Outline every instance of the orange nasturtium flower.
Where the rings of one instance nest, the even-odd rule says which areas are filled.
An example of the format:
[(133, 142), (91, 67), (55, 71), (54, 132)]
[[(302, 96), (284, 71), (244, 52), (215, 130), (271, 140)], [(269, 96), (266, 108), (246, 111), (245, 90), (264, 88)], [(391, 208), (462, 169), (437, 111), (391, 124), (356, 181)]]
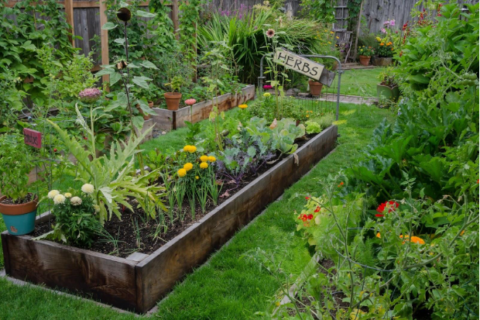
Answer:
[[(410, 242), (412, 242), (418, 244), (425, 244), (425, 241), (419, 237), (415, 236), (410, 237), (407, 235), (406, 234), (405, 238), (409, 238)], [(405, 237), (402, 235), (398, 236), (403, 239)], [(403, 241), (402, 244), (405, 244), (405, 241)]]

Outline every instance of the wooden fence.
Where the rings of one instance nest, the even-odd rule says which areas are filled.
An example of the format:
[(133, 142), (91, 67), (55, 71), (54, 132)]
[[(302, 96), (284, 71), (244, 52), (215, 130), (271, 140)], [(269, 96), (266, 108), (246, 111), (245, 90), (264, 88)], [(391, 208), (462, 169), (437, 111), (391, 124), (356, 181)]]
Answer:
[[(369, 29), (371, 33), (379, 33), (383, 27), (383, 23), (388, 20), (394, 19), (397, 26), (401, 27), (405, 23), (412, 20), (411, 16), (411, 12), (418, 0), (365, 0), (364, 3), (362, 13), (367, 19), (368, 30)], [(480, 0), (457, 0), (458, 4), (470, 3), (468, 4), (478, 3)], [(424, 7), (419, 7), (420, 11)]]

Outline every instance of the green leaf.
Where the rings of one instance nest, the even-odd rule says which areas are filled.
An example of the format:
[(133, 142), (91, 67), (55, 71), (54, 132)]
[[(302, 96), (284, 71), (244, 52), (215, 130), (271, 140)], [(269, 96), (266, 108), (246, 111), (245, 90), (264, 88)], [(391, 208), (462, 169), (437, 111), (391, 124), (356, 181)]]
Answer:
[(102, 26), (102, 30), (111, 30), (117, 27), (117, 25), (112, 22), (108, 22), (106, 23)]
[(153, 18), (157, 16), (157, 14), (148, 12), (146, 11), (141, 10), (137, 10), (137, 15), (138, 17), (149, 18)]
[(110, 75), (110, 85), (112, 86), (118, 82), (122, 77), (121, 73), (115, 72)]
[(149, 86), (147, 82), (153, 80), (147, 77), (141, 76), (140, 77), (136, 76), (135, 76), (132, 80), (135, 84), (143, 88), (148, 89), (149, 87)]
[(140, 130), (142, 129), (144, 124), (144, 120), (142, 116), (136, 116), (132, 118), (132, 120), (134, 127)]
[(158, 68), (151, 62), (147, 60), (143, 61), (140, 65), (144, 67), (149, 69), (153, 69), (158, 70)]

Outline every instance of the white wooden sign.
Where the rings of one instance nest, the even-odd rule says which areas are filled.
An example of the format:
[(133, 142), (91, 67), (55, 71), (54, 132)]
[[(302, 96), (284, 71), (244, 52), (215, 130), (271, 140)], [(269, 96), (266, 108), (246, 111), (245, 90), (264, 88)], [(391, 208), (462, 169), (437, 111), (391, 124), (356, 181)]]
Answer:
[(283, 48), (278, 48), (275, 53), (274, 58), (274, 62), (294, 71), (300, 73), (320, 82), (328, 86), (332, 84), (333, 80), (335, 77), (335, 73), (325, 69), (324, 65), (315, 62), (306, 58), (302, 57), (287, 50)]

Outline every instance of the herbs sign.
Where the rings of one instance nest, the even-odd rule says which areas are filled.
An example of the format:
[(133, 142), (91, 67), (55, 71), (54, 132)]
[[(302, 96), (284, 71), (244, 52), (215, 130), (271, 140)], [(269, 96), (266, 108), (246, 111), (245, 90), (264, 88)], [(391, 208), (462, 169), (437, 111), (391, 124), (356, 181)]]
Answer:
[(325, 85), (331, 86), (335, 77), (336, 73), (328, 70), (322, 65), (311, 60), (305, 58), (299, 55), (297, 55), (283, 48), (280, 48), (276, 50), (274, 58), (274, 62), (294, 71), (305, 75), (320, 82)]
[(282, 65), (289, 69), (305, 75), (315, 80), (319, 80), (321, 76), (324, 69), (324, 66), (313, 61), (302, 57), (286, 50), (280, 47), (275, 53), (274, 62)]

